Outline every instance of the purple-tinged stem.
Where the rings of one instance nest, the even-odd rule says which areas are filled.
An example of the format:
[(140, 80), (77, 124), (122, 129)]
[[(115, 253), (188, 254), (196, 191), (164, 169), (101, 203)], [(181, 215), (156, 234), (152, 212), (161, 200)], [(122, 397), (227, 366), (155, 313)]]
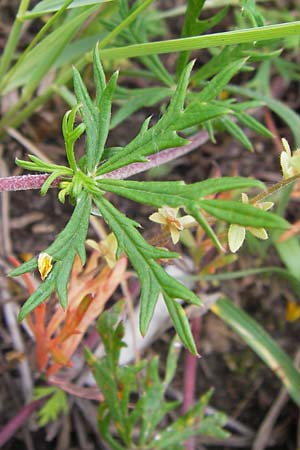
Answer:
[[(107, 178), (124, 179), (152, 168), (171, 161), (188, 153), (202, 145), (209, 139), (208, 133), (205, 131), (201, 131), (192, 137), (191, 137), (189, 143), (183, 146), (174, 148), (167, 149), (149, 156), (148, 161), (144, 163), (134, 163), (103, 175), (103, 178)], [(39, 174), (37, 175), (29, 175), (6, 177), (0, 178), (0, 191), (13, 191), (35, 189), (40, 189), (50, 174)], [(52, 185), (53, 188), (59, 185), (59, 179), (56, 179)]]
[[(18, 176), (4, 177), (0, 178), (0, 191), (12, 191), (25, 190), (40, 189), (47, 178), (48, 178), (49, 174), (40, 174), (36, 175), (28, 175)], [(57, 179), (55, 184), (54, 182), (52, 185), (53, 186), (57, 185)]]
[(31, 415), (34, 411), (38, 409), (41, 404), (43, 403), (43, 399), (39, 399), (41, 400), (36, 400), (30, 403), (23, 407), (19, 413), (4, 426), (0, 432), (0, 449), (15, 433), (25, 422)]

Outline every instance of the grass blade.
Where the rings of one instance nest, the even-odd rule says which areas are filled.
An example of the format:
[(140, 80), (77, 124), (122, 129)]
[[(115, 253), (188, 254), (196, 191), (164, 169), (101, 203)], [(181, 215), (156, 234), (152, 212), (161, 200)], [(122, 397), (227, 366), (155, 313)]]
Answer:
[(234, 330), (252, 349), (280, 379), (294, 401), (299, 407), (300, 403), (300, 372), (294, 366), (292, 361), (285, 351), (281, 349), (266, 331), (253, 319), (246, 313), (236, 306), (228, 299), (222, 299), (212, 306), (212, 311)]

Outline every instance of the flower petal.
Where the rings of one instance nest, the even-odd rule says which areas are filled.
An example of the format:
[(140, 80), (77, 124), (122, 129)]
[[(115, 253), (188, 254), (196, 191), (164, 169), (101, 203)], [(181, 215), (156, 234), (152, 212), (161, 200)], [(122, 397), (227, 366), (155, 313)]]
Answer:
[(179, 221), (184, 228), (190, 226), (188, 225), (196, 224), (196, 222), (194, 218), (190, 215), (186, 215), (182, 217), (179, 220)]
[(241, 225), (231, 224), (229, 228), (228, 235), (228, 242), (230, 251), (233, 253), (237, 252), (242, 245), (245, 239), (246, 231), (245, 227), (239, 226)]
[(247, 204), (249, 204), (249, 199), (247, 194), (245, 193), (243, 193), (241, 194), (242, 198), (242, 203)]
[(247, 230), (256, 237), (260, 239), (264, 240), (268, 239), (268, 235), (265, 229), (263, 228), (261, 228), (247, 227)]
[(162, 224), (166, 224), (166, 220), (165, 216), (164, 216), (159, 212), (158, 212), (151, 214), (149, 217), (150, 220), (156, 223)]
[(172, 242), (175, 244), (177, 244), (179, 240), (180, 236), (180, 232), (177, 228), (176, 226), (172, 225), (169, 228), (169, 229), (171, 236)]
[(43, 252), (39, 254), (38, 261), (38, 269), (40, 273), (42, 281), (43, 280), (45, 280), (48, 275), (51, 271), (53, 266), (52, 263), (53, 257), (48, 254), (44, 252)]

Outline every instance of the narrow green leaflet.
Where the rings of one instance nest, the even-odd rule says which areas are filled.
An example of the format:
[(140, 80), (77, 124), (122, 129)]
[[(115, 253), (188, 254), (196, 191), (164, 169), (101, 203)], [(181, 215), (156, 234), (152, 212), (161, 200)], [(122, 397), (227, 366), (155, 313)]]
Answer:
[(244, 204), (240, 202), (224, 200), (199, 200), (199, 206), (211, 215), (232, 224), (237, 224), (243, 226), (248, 226), (258, 228), (263, 227), (273, 229), (285, 229), (289, 227), (289, 223), (287, 221), (276, 214), (264, 211), (249, 204)]
[(300, 130), (300, 119), (299, 115), (295, 113), (292, 109), (280, 101), (272, 98), (259, 92), (250, 89), (237, 86), (230, 85), (226, 87), (228, 91), (233, 93), (262, 101), (286, 123), (292, 131), (296, 146), (300, 146), (299, 128)]
[(86, 126), (86, 153), (87, 169), (91, 174), (102, 157), (109, 130), (111, 111), (112, 98), (116, 85), (118, 74), (116, 71), (106, 86), (105, 76), (98, 54), (97, 46), (94, 52), (94, 75), (97, 91), (96, 104), (93, 103), (79, 73), (75, 68), (73, 69), (74, 77), (74, 88), (76, 97), (79, 105), (81, 105), (81, 112), (83, 120)]
[(104, 219), (108, 224), (118, 239), (119, 251), (124, 250), (128, 256), (134, 268), (138, 274), (141, 284), (141, 296), (140, 329), (142, 334), (145, 334), (147, 330), (154, 311), (158, 296), (162, 292), (169, 310), (172, 315), (172, 319), (176, 321), (175, 327), (180, 337), (185, 345), (192, 353), (197, 354), (193, 338), (183, 309), (174, 299), (179, 298), (197, 305), (202, 304), (197, 296), (187, 288), (165, 272), (165, 270), (155, 261), (160, 258), (172, 258), (178, 255), (168, 251), (155, 248), (145, 241), (136, 228), (138, 224), (125, 216), (103, 197), (95, 195), (94, 200)]
[(229, 435), (223, 428), (226, 423), (226, 415), (219, 413), (212, 416), (204, 417), (205, 409), (212, 395), (212, 390), (203, 395), (200, 399), (189, 411), (174, 422), (159, 434), (159, 439), (156, 437), (150, 445), (150, 448), (161, 449), (172, 449), (180, 442), (182, 442), (193, 436), (200, 435), (212, 436), (215, 438), (225, 439)]
[(100, 189), (120, 195), (134, 201), (156, 207), (166, 206), (175, 207), (185, 206), (191, 204), (195, 206), (200, 205), (199, 201), (209, 195), (236, 189), (259, 188), (264, 188), (263, 183), (254, 179), (243, 177), (223, 177), (198, 182), (191, 184), (186, 184), (182, 181), (160, 182), (145, 182), (104, 178), (97, 181), (97, 184)]
[(244, 65), (248, 58), (243, 58), (229, 64), (214, 77), (202, 90), (197, 96), (197, 101), (204, 101), (208, 102), (214, 100), (219, 93), (224, 89), (235, 74), (237, 74)]
[(125, 97), (124, 103), (117, 111), (113, 116), (111, 122), (110, 129), (114, 128), (122, 122), (132, 114), (142, 108), (148, 107), (152, 106), (165, 99), (169, 97), (173, 92), (170, 88), (156, 87), (149, 87), (151, 88), (131, 89), (126, 89), (122, 90)]
[(46, 398), (50, 396), (38, 412), (38, 422), (41, 427), (47, 425), (49, 422), (57, 420), (60, 414), (67, 414), (69, 409), (67, 396), (65, 392), (57, 387), (53, 386), (46, 387), (42, 386), (34, 389), (34, 401), (42, 398)]
[[(59, 234), (55, 240), (44, 252), (53, 258), (53, 269), (37, 289), (28, 299), (22, 307), (19, 316), (20, 321), (37, 306), (49, 297), (54, 290), (56, 290), (62, 306), (65, 308), (67, 304), (67, 286), (76, 253), (78, 253), (83, 265), (85, 262), (85, 243), (91, 207), (91, 202), (88, 194), (84, 192), (78, 197), (77, 204), (69, 221), (63, 231)], [(10, 276), (18, 276), (29, 271), (36, 269), (38, 264), (36, 258), (32, 258), (31, 260), (15, 269), (10, 273)]]
[(254, 320), (246, 313), (236, 306), (228, 299), (221, 299), (212, 308), (213, 312), (232, 328), (257, 354), (280, 379), (294, 401), (299, 407), (300, 403), (300, 372), (295, 368), (291, 359), (277, 344), (265, 330)]
[[(124, 28), (117, 38), (114, 43), (116, 46), (123, 47), (129, 44), (142, 44), (150, 41), (155, 37), (164, 35), (164, 30), (162, 22), (157, 19), (155, 25), (151, 23), (150, 19), (153, 13), (154, 12), (148, 10), (147, 13), (140, 13), (135, 21), (130, 23), (128, 27)], [(138, 59), (154, 76), (154, 78), (160, 81), (167, 86), (174, 86), (174, 80), (171, 74), (162, 63), (158, 55), (140, 55)], [(127, 22), (129, 17), (133, 15), (142, 5), (149, 5), (155, 0), (144, 0), (140, 5), (133, 3), (132, 8), (129, 8), (129, 3), (124, 1), (120, 1), (119, 17), (112, 21), (103, 21), (104, 26), (111, 32), (120, 26), (121, 23)]]
[(243, 146), (247, 149), (251, 151), (253, 151), (253, 147), (251, 142), (241, 128), (232, 120), (228, 117), (222, 117), (221, 122), (227, 131), (236, 139), (240, 142), (241, 142)]
[[(64, 6), (65, 0), (43, 0), (38, 3), (31, 11), (27, 12), (24, 18), (28, 20), (45, 14), (51, 12), (57, 11)], [(103, 3), (113, 1), (111, 0), (73, 0), (71, 4), (69, 5), (68, 9), (74, 8), (85, 7), (93, 5), (97, 5)]]

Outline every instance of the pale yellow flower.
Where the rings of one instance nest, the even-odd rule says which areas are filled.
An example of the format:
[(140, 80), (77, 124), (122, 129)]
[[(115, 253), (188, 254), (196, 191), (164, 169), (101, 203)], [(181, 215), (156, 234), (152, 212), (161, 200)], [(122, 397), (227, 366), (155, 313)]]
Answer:
[[(258, 238), (264, 240), (268, 239), (268, 234), (264, 228), (246, 227), (239, 225), (235, 224), (231, 224), (228, 231), (228, 242), (230, 251), (233, 253), (237, 252), (242, 245), (245, 239), (246, 235), (246, 231), (249, 231), (253, 235)], [(258, 208), (266, 211), (273, 207), (273, 202), (263, 202), (252, 205)], [(249, 199), (246, 193), (242, 193), (242, 203), (249, 204)]]
[(110, 233), (106, 238), (99, 243), (89, 238), (86, 242), (90, 247), (97, 251), (102, 255), (106, 262), (109, 267), (112, 268), (115, 266), (117, 259), (116, 261), (116, 256), (118, 245), (118, 243), (114, 233)]
[(188, 215), (181, 217), (177, 217), (179, 208), (173, 208), (166, 206), (162, 206), (164, 207), (158, 209), (158, 212), (154, 213), (148, 217), (149, 219), (154, 222), (161, 224), (163, 228), (171, 234), (171, 239), (174, 244), (178, 243), (180, 236), (180, 232), (185, 228), (193, 224), (195, 224), (195, 220), (192, 216)]
[(286, 139), (282, 138), (282, 144), (284, 149), (285, 150), (281, 152), (280, 158), (280, 162), (283, 174), (283, 178), (289, 178), (294, 176), (300, 174), (300, 149), (297, 149), (292, 153), (289, 145)]
[(51, 271), (53, 266), (52, 263), (53, 257), (48, 254), (44, 252), (43, 252), (39, 254), (38, 261), (38, 269), (40, 273), (42, 281), (43, 280), (45, 280), (48, 275)]

